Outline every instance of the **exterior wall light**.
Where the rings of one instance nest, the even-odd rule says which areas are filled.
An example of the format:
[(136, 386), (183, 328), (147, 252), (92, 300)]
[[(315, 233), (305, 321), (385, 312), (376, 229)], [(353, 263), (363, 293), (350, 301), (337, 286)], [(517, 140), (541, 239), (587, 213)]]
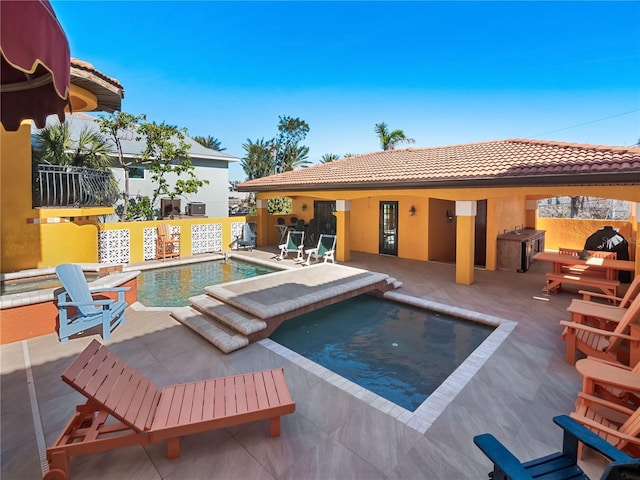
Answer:
[(414, 216), (416, 212), (416, 210), (414, 206), (412, 205), (409, 210), (409, 214), (410, 216)]
[(306, 203), (303, 203), (301, 206), (301, 210), (304, 211), (306, 211), (307, 207)]
[(447, 210), (446, 213), (447, 221), (448, 223), (452, 223), (454, 219), (454, 215), (452, 211), (451, 210)]

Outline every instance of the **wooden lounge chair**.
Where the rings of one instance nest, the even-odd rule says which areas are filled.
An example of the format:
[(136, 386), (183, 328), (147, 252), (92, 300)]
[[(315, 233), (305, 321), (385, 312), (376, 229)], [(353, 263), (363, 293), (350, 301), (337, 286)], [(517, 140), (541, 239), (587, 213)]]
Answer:
[(336, 235), (321, 234), (318, 240), (317, 247), (310, 249), (304, 251), (307, 256), (307, 261), (303, 264), (309, 266), (312, 256), (317, 262), (321, 257), (325, 263), (328, 261), (335, 263), (335, 256), (334, 258), (336, 241)]
[(640, 462), (616, 448), (566, 415), (554, 417), (554, 422), (564, 430), (562, 451), (523, 463), (519, 460), (491, 434), (484, 434), (474, 437), (474, 442), (494, 464), (493, 471), (488, 474), (492, 480), (525, 480), (529, 479), (580, 480), (589, 480), (578, 464), (578, 442), (585, 444), (599, 452), (611, 461), (600, 478), (604, 480), (620, 479), (621, 472), (640, 472)]
[(166, 260), (166, 258), (180, 257), (180, 233), (172, 232), (169, 224), (162, 223), (157, 226), (156, 258), (157, 259)]
[(640, 407), (640, 363), (636, 364), (633, 368), (614, 362), (590, 357), (576, 361), (576, 369), (583, 377), (583, 387), (582, 392), (589, 395), (596, 395), (608, 401), (632, 408)]
[(632, 301), (628, 307), (615, 306), (594, 302), (577, 299), (573, 299), (567, 310), (571, 315), (571, 321), (575, 323), (588, 324), (600, 329), (613, 331), (619, 323), (624, 320), (629, 311), (633, 312), (634, 302), (640, 302), (640, 296)]
[(576, 411), (569, 416), (596, 433), (617, 448), (635, 457), (640, 456), (640, 420), (640, 409), (631, 409), (595, 396), (579, 392)]
[[(110, 334), (116, 326), (124, 323), (125, 310), (128, 305), (125, 299), (125, 293), (131, 287), (104, 288), (90, 290), (83, 272), (80, 266), (75, 264), (63, 264), (56, 267), (56, 275), (62, 284), (64, 290), (57, 295), (57, 304), (59, 311), (59, 337), (61, 342), (67, 342), (70, 336), (100, 325), (102, 326), (102, 337), (105, 341), (110, 339)], [(118, 299), (109, 298), (108, 293), (110, 293)]]
[[(282, 368), (165, 387), (160, 391), (156, 385), (94, 339), (62, 374), (62, 379), (87, 398), (86, 404), (77, 406), (76, 412), (58, 439), (46, 452), (50, 470), (45, 479), (63, 479), (69, 477), (71, 456), (103, 451), (125, 446), (152, 444), (166, 440), (168, 459), (180, 457), (180, 437), (187, 435), (266, 419), (270, 419), (270, 437), (280, 436), (280, 416), (294, 412), (296, 404), (292, 401)], [(109, 417), (113, 417), (113, 421), (106, 422)]]
[[(560, 324), (565, 327), (562, 336), (566, 343), (566, 361), (570, 364), (575, 364), (576, 351), (580, 351), (588, 355), (607, 360), (619, 361), (628, 365), (629, 359), (623, 357), (631, 355), (640, 348), (640, 339), (629, 335), (630, 325), (638, 320), (640, 316), (640, 298), (633, 301), (629, 308), (625, 310), (620, 320), (612, 331), (597, 328), (577, 322), (560, 321)], [(624, 343), (629, 350), (625, 352), (621, 347)]]
[(280, 250), (280, 254), (275, 258), (278, 260), (282, 260), (287, 256), (289, 252), (296, 252), (296, 257), (295, 261), (300, 262), (304, 260), (303, 254), (304, 242), (304, 237), (305, 235), (303, 231), (288, 231), (286, 242), (278, 246)]

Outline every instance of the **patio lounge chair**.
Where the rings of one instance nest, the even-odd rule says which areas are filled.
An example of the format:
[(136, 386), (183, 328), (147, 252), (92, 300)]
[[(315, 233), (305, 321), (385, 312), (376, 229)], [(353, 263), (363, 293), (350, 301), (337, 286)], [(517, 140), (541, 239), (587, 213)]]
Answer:
[(250, 252), (256, 245), (256, 222), (248, 222), (243, 225), (243, 231), (242, 235), (237, 236), (233, 243), (237, 249), (242, 248), (248, 249)]
[(627, 307), (616, 306), (577, 299), (573, 299), (567, 310), (571, 315), (571, 321), (576, 323), (587, 324), (600, 329), (612, 331), (615, 329), (619, 322), (623, 321), (630, 310), (634, 312), (634, 307), (640, 300), (640, 296), (629, 303)]
[(611, 331), (594, 327), (577, 322), (560, 321), (560, 325), (566, 327), (562, 335), (566, 343), (566, 361), (570, 364), (575, 364), (576, 351), (580, 351), (588, 355), (607, 360), (628, 363), (628, 359), (619, 358), (623, 352), (622, 346), (624, 341), (627, 345), (629, 350), (626, 354), (632, 355), (640, 349), (640, 338), (629, 335), (630, 325), (638, 320), (640, 316), (640, 296), (624, 312), (619, 321), (615, 322), (615, 328)]
[(583, 393), (590, 395), (594, 394), (608, 401), (632, 408), (640, 407), (640, 361), (633, 368), (614, 362), (590, 357), (576, 361), (576, 368), (583, 377)]
[(474, 442), (494, 464), (493, 470), (488, 476), (493, 480), (505, 480), (509, 479), (520, 480), (532, 479), (577, 480), (589, 480), (577, 463), (578, 455), (578, 442), (585, 444), (599, 452), (611, 461), (600, 478), (604, 480), (611, 480), (636, 477), (621, 477), (621, 472), (633, 472), (640, 475), (640, 462), (616, 448), (566, 415), (554, 416), (554, 422), (564, 430), (562, 452), (554, 453), (541, 458), (522, 463), (502, 444), (492, 434), (484, 434), (474, 437)]
[(303, 264), (309, 266), (312, 256), (317, 261), (321, 258), (323, 258), (325, 263), (330, 260), (333, 263), (335, 263), (335, 257), (334, 259), (336, 240), (336, 236), (334, 235), (321, 234), (316, 247), (311, 249), (305, 250), (305, 254), (307, 255), (307, 261)]
[(287, 238), (285, 243), (278, 246), (280, 250), (280, 254), (275, 258), (278, 260), (282, 260), (287, 256), (289, 252), (296, 252), (296, 257), (295, 261), (300, 262), (304, 260), (303, 254), (304, 240), (304, 231), (289, 231), (287, 234)]
[(180, 257), (180, 233), (172, 233), (170, 225), (165, 223), (160, 223), (157, 227), (156, 258), (165, 261), (167, 258)]
[(596, 433), (617, 448), (637, 458), (640, 454), (640, 418), (640, 409), (632, 409), (610, 402), (598, 397), (579, 392), (576, 407), (576, 411), (570, 414), (570, 417)]
[(154, 444), (166, 440), (168, 459), (180, 457), (180, 440), (182, 436), (269, 419), (271, 437), (280, 436), (280, 416), (294, 412), (295, 404), (291, 399), (282, 368), (165, 387), (160, 391), (155, 384), (94, 339), (62, 374), (62, 379), (87, 398), (87, 403), (77, 406), (75, 414), (56, 441), (46, 452), (50, 470), (45, 479), (69, 479), (70, 457), (109, 450), (125, 446)]
[[(118, 325), (124, 323), (124, 312), (128, 305), (125, 299), (125, 293), (130, 287), (106, 288), (90, 290), (81, 267), (75, 264), (63, 264), (56, 267), (56, 275), (62, 284), (64, 290), (57, 295), (57, 304), (59, 312), (59, 337), (62, 342), (67, 342), (70, 336), (102, 324), (102, 336), (103, 340), (109, 340), (111, 331)], [(110, 298), (107, 293), (117, 294), (117, 299)], [(93, 297), (99, 295), (98, 299)]]

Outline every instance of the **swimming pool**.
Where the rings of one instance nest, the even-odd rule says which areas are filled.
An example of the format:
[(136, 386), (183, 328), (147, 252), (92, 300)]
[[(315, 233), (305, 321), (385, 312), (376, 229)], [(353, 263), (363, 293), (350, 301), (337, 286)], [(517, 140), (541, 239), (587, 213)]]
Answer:
[(466, 359), (495, 330), (495, 326), (465, 320), (454, 316), (369, 296), (363, 295), (315, 311), (284, 322), (270, 337), (274, 341), (380, 396), (412, 412), (416, 410)]
[(244, 261), (233, 258), (193, 263), (182, 265), (144, 270), (138, 278), (138, 301), (147, 307), (180, 307), (187, 306), (189, 297), (202, 294), (207, 286), (258, 276), (279, 271), (279, 269), (256, 263)]

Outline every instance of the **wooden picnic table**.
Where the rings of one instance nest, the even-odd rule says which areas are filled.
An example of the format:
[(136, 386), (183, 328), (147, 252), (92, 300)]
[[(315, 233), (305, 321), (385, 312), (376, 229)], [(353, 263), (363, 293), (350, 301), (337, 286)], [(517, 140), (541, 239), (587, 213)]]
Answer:
[(610, 280), (616, 280), (618, 276), (618, 271), (629, 271), (633, 272), (635, 269), (635, 262), (628, 260), (611, 259), (592, 257), (583, 260), (576, 256), (554, 252), (539, 252), (533, 257), (537, 261), (544, 261), (553, 263), (553, 272), (561, 274), (563, 265), (578, 265), (587, 267), (591, 266), (599, 268), (603, 268), (607, 270), (606, 278)]

